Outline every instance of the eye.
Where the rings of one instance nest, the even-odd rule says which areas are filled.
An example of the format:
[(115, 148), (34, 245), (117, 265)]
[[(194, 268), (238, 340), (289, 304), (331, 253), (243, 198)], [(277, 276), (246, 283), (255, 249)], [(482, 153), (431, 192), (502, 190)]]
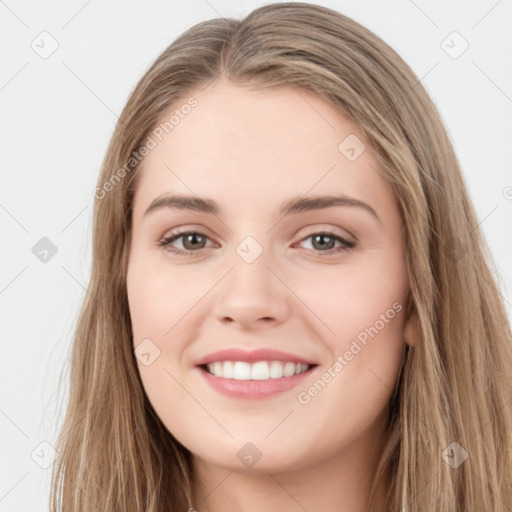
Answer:
[[(172, 233), (168, 236), (163, 238), (158, 244), (163, 247), (168, 251), (176, 254), (189, 256), (194, 255), (200, 250), (204, 248), (204, 244), (208, 237), (202, 233), (197, 231), (184, 231), (176, 233)], [(175, 240), (183, 239), (182, 245), (185, 250), (174, 247), (171, 245)]]
[[(206, 247), (206, 242), (210, 238), (203, 233), (196, 231), (189, 230), (189, 231), (174, 232), (162, 239), (158, 244), (166, 249), (165, 250), (178, 255), (193, 256)], [(312, 238), (312, 250), (322, 254), (333, 254), (352, 249), (356, 246), (355, 242), (349, 240), (339, 233), (324, 231), (316, 232), (312, 231), (298, 243), (301, 243)], [(181, 239), (182, 248), (177, 248), (172, 245), (174, 242)], [(340, 244), (335, 248), (336, 241)]]
[[(333, 254), (352, 249), (356, 246), (355, 242), (349, 240), (340, 234), (326, 231), (322, 231), (318, 232), (311, 232), (300, 241), (303, 242), (309, 239), (313, 239), (311, 243), (313, 250), (318, 252), (322, 255), (327, 254)], [(337, 241), (341, 244), (337, 247), (333, 247)]]

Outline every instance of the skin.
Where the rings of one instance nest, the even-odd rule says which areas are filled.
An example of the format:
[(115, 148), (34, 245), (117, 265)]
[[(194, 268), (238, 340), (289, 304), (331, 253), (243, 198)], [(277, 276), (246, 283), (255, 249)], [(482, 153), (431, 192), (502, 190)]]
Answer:
[[(199, 104), (144, 158), (135, 199), (127, 285), (135, 348), (147, 338), (161, 353), (149, 366), (137, 362), (143, 385), (153, 407), (169, 431), (194, 455), (194, 508), (198, 511), (286, 511), (313, 510), (355, 512), (367, 511), (371, 482), (385, 438), (384, 429), (389, 402), (398, 377), (405, 344), (413, 345), (419, 334), (415, 317), (405, 318), (408, 283), (401, 232), (402, 222), (393, 192), (379, 175), (377, 161), (359, 128), (316, 95), (284, 87), (265, 91), (252, 90), (221, 80), (193, 93)], [(228, 399), (207, 385), (194, 362), (212, 351), (235, 346), (246, 348), (273, 347), (316, 361), (319, 365), (304, 384), (263, 400)], [(364, 329), (372, 326), (395, 302), (403, 307), (307, 405), (299, 402), (296, 396), (324, 374)], [(292, 196), (341, 194), (362, 200), (376, 211), (380, 221), (361, 208), (344, 206), (281, 216), (278, 208)], [(166, 193), (187, 194), (214, 199), (222, 209), (219, 215), (165, 208), (143, 215), (152, 200)], [(197, 253), (191, 256), (174, 255), (158, 243), (178, 227), (195, 230), (208, 238), (187, 244), (187, 236), (174, 240), (172, 247)], [(327, 238), (325, 250), (310, 235), (324, 230), (356, 242), (355, 248), (328, 255), (322, 252), (342, 245)], [(354, 161), (349, 161), (337, 146), (351, 133), (366, 143), (366, 150)], [(264, 251), (251, 265), (235, 251), (246, 236), (252, 236)], [(263, 455), (253, 467), (245, 466), (236, 455), (247, 442), (253, 443)], [(378, 488), (378, 504), (386, 487)]]

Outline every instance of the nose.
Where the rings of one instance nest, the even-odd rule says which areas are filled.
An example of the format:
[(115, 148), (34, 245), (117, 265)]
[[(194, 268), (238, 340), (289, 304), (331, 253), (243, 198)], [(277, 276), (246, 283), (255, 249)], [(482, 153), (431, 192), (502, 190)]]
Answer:
[(255, 261), (249, 263), (237, 255), (232, 260), (232, 267), (217, 288), (215, 297), (214, 310), (215, 317), (224, 324), (229, 324), (244, 329), (259, 329), (277, 325), (285, 321), (291, 311), (289, 302), (292, 295), (283, 279), (275, 269), (264, 251)]

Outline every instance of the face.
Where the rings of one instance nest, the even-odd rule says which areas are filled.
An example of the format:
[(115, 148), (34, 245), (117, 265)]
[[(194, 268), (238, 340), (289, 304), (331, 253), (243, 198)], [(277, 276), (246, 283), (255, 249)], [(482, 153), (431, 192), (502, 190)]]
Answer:
[[(198, 102), (144, 158), (135, 195), (127, 287), (138, 368), (149, 400), (168, 430), (199, 459), (223, 468), (277, 471), (305, 468), (348, 452), (350, 447), (381, 437), (390, 398), (396, 383), (405, 345), (414, 341), (415, 334), (405, 316), (408, 282), (401, 235), (402, 221), (391, 190), (379, 175), (377, 162), (360, 129), (316, 95), (284, 88), (256, 92), (221, 80), (192, 95)], [(241, 351), (212, 356), (214, 376), (197, 364), (223, 348)], [(185, 210), (169, 197), (190, 195), (196, 202)], [(344, 199), (330, 204), (308, 200), (320, 196)], [(298, 198), (304, 206), (281, 210)], [(253, 354), (253, 364), (244, 357), (260, 348), (270, 351)], [(200, 197), (208, 208), (198, 208)]]

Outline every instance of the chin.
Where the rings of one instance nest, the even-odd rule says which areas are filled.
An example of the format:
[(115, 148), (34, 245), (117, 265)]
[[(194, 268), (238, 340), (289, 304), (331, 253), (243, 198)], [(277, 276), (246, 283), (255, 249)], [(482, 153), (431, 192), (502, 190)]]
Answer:
[(274, 439), (265, 439), (263, 434), (258, 437), (247, 435), (235, 436), (229, 439), (226, 434), (223, 439), (209, 440), (199, 446), (196, 441), (190, 446), (185, 446), (192, 454), (208, 463), (236, 471), (245, 470), (256, 471), (270, 471), (278, 469), (285, 469), (289, 466), (299, 463), (294, 448), (298, 445), (288, 438), (288, 444), (278, 437)]

